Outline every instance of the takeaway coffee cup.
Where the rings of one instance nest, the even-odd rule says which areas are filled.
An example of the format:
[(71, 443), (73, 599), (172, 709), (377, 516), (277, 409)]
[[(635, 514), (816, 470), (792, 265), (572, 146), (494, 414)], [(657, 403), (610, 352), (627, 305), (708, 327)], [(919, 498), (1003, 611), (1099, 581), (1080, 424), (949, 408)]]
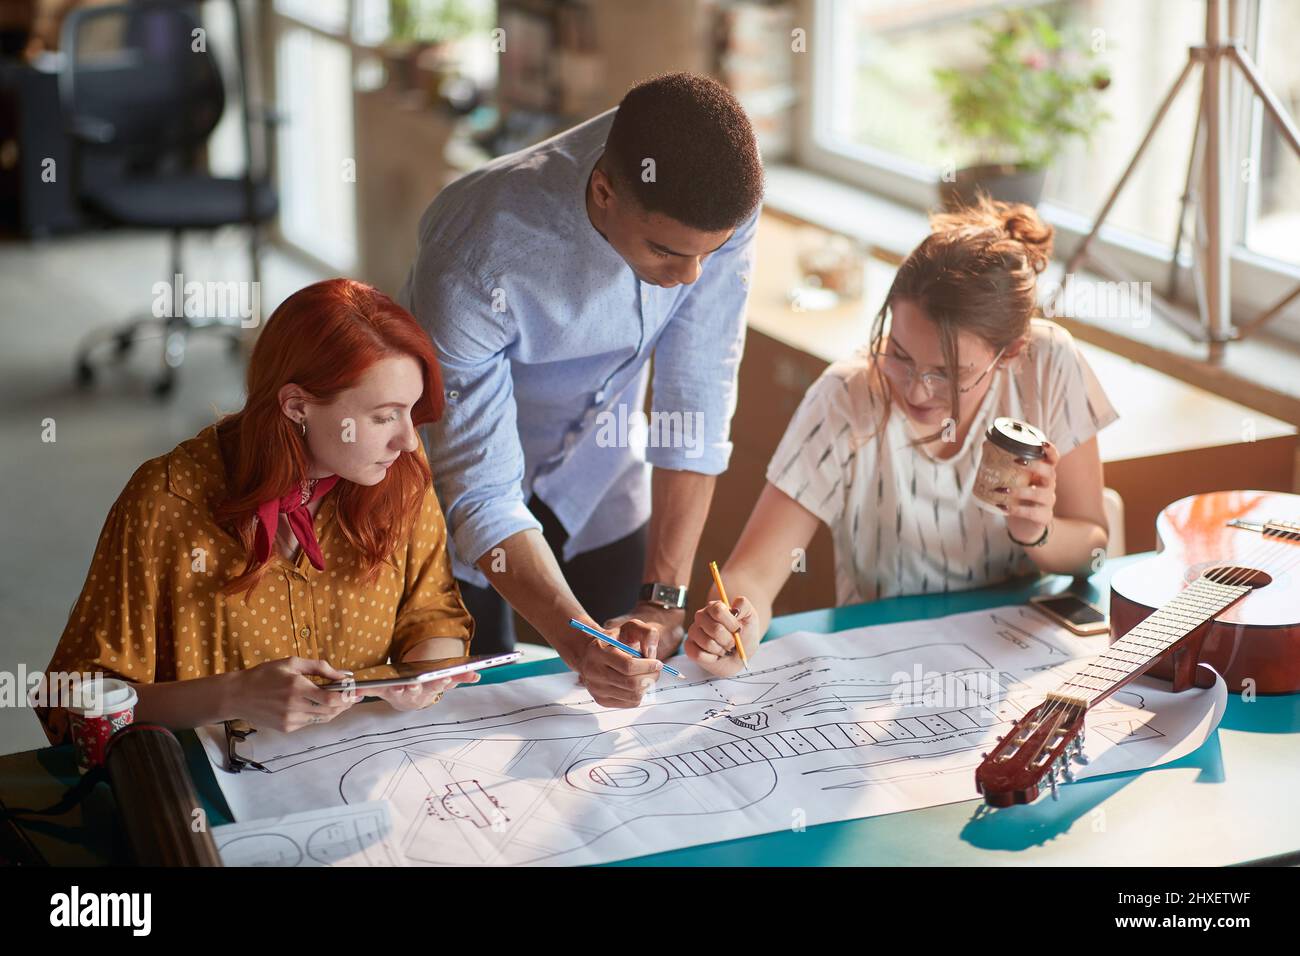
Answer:
[[(999, 417), (987, 428), (973, 495), (978, 505), (987, 511), (1003, 514), (998, 506), (1015, 497), (1016, 490), (1028, 486), (1031, 476), (1030, 472), (1016, 460), (1036, 461), (1045, 457), (1046, 436), (1042, 431), (1030, 424), (1008, 417)], [(998, 488), (1007, 488), (1008, 492), (999, 492)]]
[(71, 733), (75, 749), (78, 769), (83, 774), (103, 764), (105, 747), (109, 739), (115, 732), (132, 723), (138, 696), (134, 687), (122, 680), (111, 678), (96, 678), (82, 683), (79, 689), (79, 698), (68, 707)]

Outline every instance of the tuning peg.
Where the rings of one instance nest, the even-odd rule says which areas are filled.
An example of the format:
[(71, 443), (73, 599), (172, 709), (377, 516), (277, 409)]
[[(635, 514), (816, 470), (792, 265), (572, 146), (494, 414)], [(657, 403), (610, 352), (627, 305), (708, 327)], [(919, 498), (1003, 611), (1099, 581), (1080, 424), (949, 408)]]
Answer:
[(1071, 783), (1075, 781), (1075, 775), (1068, 764), (1063, 767), (1063, 775), (1065, 782)]

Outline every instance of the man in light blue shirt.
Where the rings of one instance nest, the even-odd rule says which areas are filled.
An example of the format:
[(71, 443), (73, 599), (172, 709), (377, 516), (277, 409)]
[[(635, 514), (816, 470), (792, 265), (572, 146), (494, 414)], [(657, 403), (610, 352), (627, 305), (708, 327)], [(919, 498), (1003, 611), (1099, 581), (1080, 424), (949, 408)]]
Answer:
[[(512, 606), (544, 636), (605, 706), (635, 706), (681, 641), (687, 583), (717, 475), (726, 469), (762, 185), (761, 165), (751, 126), (733, 95), (709, 78), (681, 73), (657, 77), (632, 89), (620, 106), (551, 139), (488, 164), (445, 188), (421, 218), (419, 251), (400, 299), (428, 330), (442, 365), (447, 411), (424, 437), (437, 491), (446, 513), (454, 571), (477, 625), (473, 645), (476, 654), (514, 646), (508, 615)], [(568, 627), (570, 617), (603, 629), (646, 654), (641, 661)], [(653, 389), (653, 407), (645, 414), (647, 385)]]

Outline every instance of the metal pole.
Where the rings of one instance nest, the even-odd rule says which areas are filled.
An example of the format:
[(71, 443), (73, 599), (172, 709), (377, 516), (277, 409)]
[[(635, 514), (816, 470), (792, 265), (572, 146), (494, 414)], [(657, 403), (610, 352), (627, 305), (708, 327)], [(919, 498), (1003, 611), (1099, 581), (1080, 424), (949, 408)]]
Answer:
[[(1172, 247), (1166, 296), (1171, 302), (1177, 299), (1177, 282), (1180, 269), (1179, 257), (1186, 226), (1186, 220), (1189, 207), (1199, 209), (1197, 197), (1198, 175), (1203, 159), (1204, 132), (1202, 120), (1199, 110), (1193, 124), (1194, 128), (1192, 145), (1183, 194), (1181, 198), (1176, 231)], [(1195, 249), (1193, 249), (1192, 263), (1195, 268)], [(1196, 231), (1193, 224), (1193, 238)]]
[(1231, 338), (1229, 213), (1232, 209), (1229, 178), (1225, 174), (1229, 167), (1230, 128), (1227, 113), (1227, 72), (1223, 67), (1223, 8), (1221, 0), (1206, 0), (1206, 55), (1203, 65), (1203, 111), (1206, 127), (1206, 143), (1203, 192), (1206, 223), (1204, 266), (1205, 296), (1205, 322), (1211, 361), (1220, 361), (1223, 356), (1223, 344)]
[(1101, 227), (1153, 138), (1166, 114), (1195, 64), (1194, 56), (1190, 55), (1182, 71), (1162, 101), (1145, 135), (1118, 182), (1109, 195), (1090, 232), (1080, 243), (1068, 261), (1066, 269), (1067, 274), (1073, 271), (1083, 260), (1091, 243), (1099, 232)]

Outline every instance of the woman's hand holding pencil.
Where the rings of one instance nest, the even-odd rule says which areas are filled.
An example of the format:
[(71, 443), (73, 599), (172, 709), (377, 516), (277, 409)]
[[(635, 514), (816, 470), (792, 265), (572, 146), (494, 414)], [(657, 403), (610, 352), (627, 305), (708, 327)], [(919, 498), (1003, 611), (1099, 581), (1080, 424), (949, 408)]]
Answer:
[(738, 639), (751, 651), (756, 649), (761, 635), (757, 633), (758, 616), (752, 604), (745, 597), (737, 597), (731, 608), (720, 600), (711, 601), (697, 611), (685, 641), (685, 655), (716, 676), (732, 676), (745, 668), (746, 663), (736, 645)]

